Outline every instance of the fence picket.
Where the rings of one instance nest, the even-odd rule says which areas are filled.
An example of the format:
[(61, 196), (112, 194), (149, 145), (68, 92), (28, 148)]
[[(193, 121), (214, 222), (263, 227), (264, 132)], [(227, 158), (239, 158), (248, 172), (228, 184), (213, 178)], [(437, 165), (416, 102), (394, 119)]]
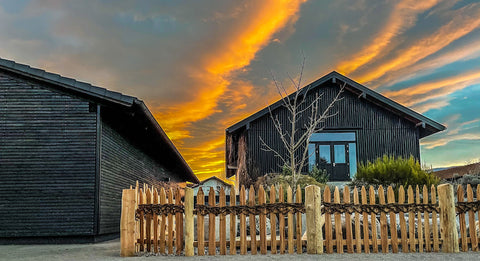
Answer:
[[(336, 249), (337, 253), (343, 253), (343, 239), (342, 228), (341, 215), (340, 213), (336, 213), (334, 214), (335, 228), (335, 233)], [(334, 203), (339, 204), (340, 204), (340, 195), (338, 187), (336, 185), (334, 192)]]
[[(374, 253), (378, 253), (378, 240), (377, 242), (378, 236), (376, 222), (376, 214), (372, 212), (371, 214), (371, 218), (372, 238), (372, 243), (373, 251)], [(376, 203), (376, 198), (375, 191), (372, 185), (369, 187), (370, 205), (375, 205)]]
[[(425, 248), (426, 252), (431, 252), (431, 245), (430, 238), (431, 240), (430, 226), (430, 222), (429, 213), (426, 211), (424, 211), (424, 220), (423, 225), (424, 223), (424, 228)], [(428, 196), (429, 198), (427, 186), (425, 184), (423, 187), (423, 202), (424, 204), (428, 204)]]
[[(261, 254), (267, 254), (267, 250), (266, 231), (266, 215), (262, 212), (259, 217), (260, 227), (260, 248)], [(259, 187), (258, 196), (258, 204), (261, 205), (266, 203), (265, 195), (265, 191), (262, 185)]]
[[(153, 237), (153, 241), (154, 253), (158, 253), (158, 216), (159, 215), (155, 214), (153, 216), (153, 233), (154, 233)], [(159, 197), (157, 189), (155, 187), (153, 194), (153, 204), (159, 204)]]
[[(413, 212), (409, 212), (408, 216), (409, 228), (409, 236), (410, 252), (414, 252), (416, 251), (415, 236), (415, 217)], [(410, 204), (414, 203), (414, 198), (413, 189), (411, 185), (408, 188), (407, 192), (408, 196), (408, 203)]]
[[(142, 253), (145, 249), (144, 245), (145, 231), (145, 221), (143, 217), (144, 216), (144, 212), (142, 210), (141, 214), (140, 223), (140, 238), (139, 242), (140, 246), (139, 248)], [(143, 192), (143, 188), (140, 188), (139, 193), (139, 204), (145, 204), (145, 197)]]
[[(465, 217), (465, 213), (461, 213), (458, 215), (459, 217), (460, 231), (462, 251), (464, 251), (464, 252), (468, 250), (467, 236), (466, 225)], [(464, 190), (462, 185), (458, 185), (457, 188), (457, 202), (464, 202)]]
[[(392, 211), (389, 213), (390, 219), (390, 229), (392, 252), (394, 253), (398, 253), (398, 234), (397, 230), (396, 213)], [(387, 202), (390, 204), (395, 204), (395, 198), (394, 191), (392, 187), (393, 186), (388, 186), (387, 191)]]
[[(434, 211), (432, 213), (432, 224), (433, 244), (433, 251), (435, 252), (439, 252), (439, 233), (437, 221), (437, 213), (438, 212)], [(434, 185), (432, 185), (431, 188), (431, 204), (436, 204), (437, 202), (436, 189)]]
[[(215, 231), (216, 227), (215, 226), (215, 221), (216, 217), (213, 213), (209, 213), (209, 226), (208, 247), (208, 251), (209, 255), (215, 255), (216, 253), (216, 242)], [(212, 206), (216, 206), (215, 191), (213, 187), (210, 187), (208, 199), (208, 205), (214, 207)]]
[[(250, 240), (251, 252), (253, 255), (257, 254), (256, 234), (256, 226), (255, 215), (251, 214), (250, 213), (249, 218)], [(249, 206), (253, 207), (254, 206), (256, 205), (255, 200), (255, 190), (253, 186), (254, 185), (251, 185), (249, 191)]]
[[(177, 255), (180, 255), (183, 249), (183, 214), (181, 213), (176, 213), (175, 216), (175, 220), (176, 228), (175, 230), (176, 238), (175, 242), (176, 252)], [(178, 187), (175, 192), (175, 205), (180, 206), (182, 205), (181, 195), (180, 190)]]
[[(347, 213), (345, 213), (345, 220), (346, 234), (346, 238), (347, 252), (349, 253), (353, 253), (353, 238), (352, 231), (351, 214)], [(350, 192), (348, 186), (345, 186), (343, 190), (343, 201), (346, 205), (350, 203)]]
[[(480, 241), (480, 208), (477, 212), (477, 216), (479, 220), (479, 221), (475, 223), (476, 227), (476, 231), (477, 241)], [(476, 201), (480, 201), (480, 184), (477, 185), (476, 196)], [(478, 231), (477, 229), (478, 226)]]
[[(423, 252), (423, 230), (422, 213), (419, 211), (417, 214), (417, 228), (418, 242), (418, 246), (419, 252)], [(419, 187), (420, 186), (416, 185), (416, 204), (420, 204), (420, 194)]]
[[(472, 251), (477, 251), (478, 249), (478, 244), (475, 226), (475, 213), (472, 209), (468, 212), (469, 220), (470, 239)], [(472, 188), (470, 184), (468, 184), (467, 187), (467, 201), (469, 202), (473, 202), (473, 192)]]
[[(289, 211), (287, 215), (288, 225), (288, 252), (289, 254), (293, 254), (294, 252), (294, 246), (293, 241), (294, 235), (293, 214), (290, 212)], [(287, 203), (293, 203), (293, 194), (292, 189), (289, 185), (287, 188)]]
[[(271, 252), (272, 254), (276, 254), (277, 253), (277, 249), (276, 230), (276, 222), (277, 218), (276, 214), (272, 213), (270, 214), (271, 230)], [(269, 202), (271, 203), (275, 203), (276, 201), (276, 189), (274, 185), (272, 185), (270, 189), (270, 198)]]
[[(356, 253), (362, 253), (362, 246), (360, 224), (360, 213), (356, 212), (355, 215), (355, 237)], [(356, 186), (355, 185), (353, 192), (353, 202), (355, 205), (359, 204), (358, 190)]]
[[(324, 214), (325, 224), (325, 240), (326, 252), (329, 253), (333, 253), (333, 241), (332, 228), (332, 224), (331, 215), (327, 213)], [(327, 186), (324, 191), (324, 202), (329, 203), (331, 202), (331, 192), (329, 187)]]
[[(364, 235), (363, 239), (364, 243), (363, 242), (365, 254), (370, 252), (370, 246), (369, 231), (369, 227), (368, 216), (367, 212), (362, 212), (363, 222), (363, 229)], [(367, 201), (367, 195), (366, 190), (364, 186), (362, 186), (361, 193), (362, 204), (364, 205), (368, 204)]]
[[(300, 212), (296, 214), (296, 235), (297, 249), (297, 253), (300, 254), (303, 252), (302, 245), (302, 215)], [(296, 203), (302, 203), (302, 193), (300, 185), (297, 186), (296, 195)]]
[[(219, 230), (220, 244), (220, 255), (226, 255), (226, 215), (224, 214), (220, 214), (220, 226)], [(224, 208), (226, 204), (225, 200), (225, 192), (223, 187), (220, 188), (219, 197), (219, 206)]]
[[(159, 244), (160, 252), (161, 254), (165, 254), (165, 250), (166, 240), (165, 238), (166, 234), (166, 221), (167, 216), (165, 215), (161, 215), (160, 226), (160, 239)], [(167, 203), (166, 199), (166, 195), (165, 190), (162, 186), (160, 189), (160, 204), (165, 204)]]
[[(236, 223), (237, 225), (236, 219), (236, 215), (234, 214), (230, 214), (230, 242), (229, 249), (230, 247), (229, 254), (231, 255), (235, 255), (237, 250), (236, 249)], [(230, 206), (235, 206), (236, 204), (236, 198), (235, 189), (232, 188), (230, 191)]]
[[(283, 214), (279, 214), (279, 227), (280, 245), (279, 252), (280, 254), (284, 254), (285, 252), (285, 218)], [(278, 194), (279, 202), (282, 203), (284, 202), (284, 196), (283, 187), (284, 186), (280, 185)]]
[[(203, 256), (205, 254), (204, 231), (205, 224), (204, 221), (204, 216), (202, 215), (197, 215), (197, 243), (198, 241), (197, 248), (197, 252), (199, 256)], [(204, 193), (202, 188), (200, 187), (197, 193), (197, 204), (198, 206), (206, 204), (205, 203), (205, 198)]]
[[(151, 215), (150, 213), (146, 215), (146, 234), (145, 232), (146, 240), (146, 252), (151, 252), (151, 239), (152, 217), (152, 213)], [(152, 195), (151, 190), (149, 187), (146, 191), (146, 204), (152, 204)]]
[[(382, 253), (387, 253), (388, 251), (388, 227), (387, 222), (386, 213), (382, 212), (380, 214), (380, 235), (381, 239)], [(379, 203), (379, 204), (384, 205), (385, 205), (385, 193), (382, 185), (380, 185), (378, 189)]]
[[(240, 254), (244, 256), (247, 252), (246, 237), (246, 215), (244, 214), (240, 214)], [(240, 205), (245, 206), (246, 204), (246, 196), (245, 187), (242, 185), (240, 192)]]
[[(408, 241), (406, 224), (405, 217), (405, 213), (400, 211), (399, 215), (399, 219), (401, 232), (401, 238), (402, 252), (404, 253), (408, 253), (409, 251)], [(402, 185), (399, 187), (398, 198), (398, 203), (400, 204), (404, 204), (405, 202), (405, 191), (403, 186)]]

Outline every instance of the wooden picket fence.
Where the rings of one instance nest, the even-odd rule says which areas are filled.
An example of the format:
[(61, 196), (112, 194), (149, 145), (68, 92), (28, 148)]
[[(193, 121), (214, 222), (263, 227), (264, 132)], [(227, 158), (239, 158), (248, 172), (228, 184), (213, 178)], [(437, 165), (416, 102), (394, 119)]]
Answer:
[[(295, 192), (289, 187), (284, 191), (282, 186), (276, 187), (272, 186), (268, 193), (262, 186), (256, 192), (253, 187), (239, 189), (239, 203), (232, 189), (229, 202), (225, 202), (225, 192), (221, 189), (218, 203), (215, 202), (215, 193), (212, 187), (208, 194), (208, 202), (204, 202), (204, 193), (200, 189), (197, 195), (197, 203), (194, 207), (193, 190), (186, 187), (184, 198), (181, 190), (141, 188), (123, 190), (123, 198), (121, 228), (121, 256), (131, 256), (144, 252), (192, 256), (203, 255), (268, 254), (303, 253), (316, 254), (327, 253), (432, 252), (478, 251), (479, 224), (478, 220), (479, 212), (480, 185), (478, 186), (475, 201), (471, 186), (467, 186), (466, 197), (462, 187), (458, 186), (457, 193), (458, 202), (455, 206), (455, 199), (452, 185), (444, 184), (437, 187), (410, 187), (406, 190), (401, 186), (396, 193), (391, 186), (385, 190), (380, 186), (377, 191), (372, 187), (354, 188), (351, 192), (346, 186), (342, 192), (336, 187), (333, 192), (326, 186), (322, 196), (318, 186), (308, 186), (305, 190), (305, 200), (302, 200), (302, 193), (299, 187)], [(456, 219), (458, 215), (460, 231), (457, 231)], [(306, 226), (302, 229), (302, 215)], [(266, 221), (270, 220), (270, 234)], [(227, 228), (230, 234), (227, 239)]]

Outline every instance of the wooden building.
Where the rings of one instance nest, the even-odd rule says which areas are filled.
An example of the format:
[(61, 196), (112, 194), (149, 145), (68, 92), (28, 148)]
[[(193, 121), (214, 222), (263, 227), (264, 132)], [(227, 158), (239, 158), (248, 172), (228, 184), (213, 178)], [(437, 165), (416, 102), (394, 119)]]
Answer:
[(198, 182), (197, 178), (142, 101), (138, 99), (11, 61), (0, 59), (0, 224), (0, 242), (90, 242), (115, 237), (119, 231), (122, 189), (135, 185), (136, 181), (155, 185), (161, 182)]
[(219, 195), (221, 187), (222, 188), (223, 188), (225, 192), (226, 196), (230, 194), (230, 191), (233, 187), (233, 185), (226, 182), (219, 178), (215, 176), (206, 179), (197, 184), (193, 185), (192, 188), (194, 191), (194, 195), (196, 196), (200, 187), (201, 187), (205, 194), (208, 194), (211, 187), (213, 187), (215, 191), (215, 195)]
[[(331, 112), (337, 114), (327, 119), (309, 139), (308, 147), (309, 159), (303, 170), (306, 172), (315, 165), (322, 169), (326, 169), (332, 181), (345, 181), (350, 180), (356, 172), (357, 164), (361, 162), (372, 161), (385, 154), (407, 157), (413, 155), (416, 159), (420, 159), (419, 139), (446, 129), (444, 126), (387, 98), (376, 92), (336, 72), (332, 72), (301, 89), (301, 98), (306, 93), (305, 101), (312, 101), (318, 95), (322, 95), (321, 110), (325, 110), (345, 83), (345, 89), (342, 95), (343, 99), (335, 103)], [(261, 138), (270, 146), (285, 155), (286, 152), (270, 117), (270, 112), (279, 119), (283, 126), (288, 129), (288, 113), (281, 99), (279, 101), (259, 111), (226, 129), (226, 165), (227, 177), (235, 176), (238, 184), (244, 184), (268, 173), (281, 173), (281, 161), (271, 152), (262, 150)], [(311, 111), (307, 111), (300, 115), (300, 121), (297, 126), (303, 126)], [(306, 130), (299, 128), (300, 135)]]

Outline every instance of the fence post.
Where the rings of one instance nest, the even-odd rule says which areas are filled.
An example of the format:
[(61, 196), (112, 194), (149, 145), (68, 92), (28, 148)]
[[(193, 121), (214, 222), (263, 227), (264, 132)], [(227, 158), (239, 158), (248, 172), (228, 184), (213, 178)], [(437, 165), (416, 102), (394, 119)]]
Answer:
[(194, 254), (194, 217), (193, 213), (194, 203), (193, 189), (189, 187), (185, 188), (185, 200), (184, 204), (185, 208), (184, 207), (185, 217), (185, 256), (193, 256)]
[(135, 217), (136, 195), (136, 189), (123, 189), (122, 194), (122, 201), (121, 222), (120, 226), (121, 236), (121, 256), (126, 257), (134, 256), (135, 252)]
[(323, 242), (322, 229), (321, 202), (321, 197), (320, 188), (314, 185), (310, 185), (305, 188), (305, 206), (306, 210), (307, 240), (307, 254), (318, 254), (323, 253)]
[(456, 224), (456, 219), (455, 200), (454, 196), (453, 187), (451, 184), (443, 184), (438, 186), (437, 192), (438, 191), (440, 214), (440, 220), (441, 236), (443, 240), (442, 247), (443, 252), (450, 253), (459, 252), (458, 234)]

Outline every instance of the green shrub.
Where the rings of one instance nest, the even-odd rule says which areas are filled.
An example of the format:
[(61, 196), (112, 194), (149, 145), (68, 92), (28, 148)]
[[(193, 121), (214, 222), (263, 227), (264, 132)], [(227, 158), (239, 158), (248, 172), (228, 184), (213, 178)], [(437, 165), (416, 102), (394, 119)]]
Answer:
[(396, 191), (401, 184), (406, 188), (410, 185), (414, 186), (417, 185), (436, 185), (439, 183), (439, 179), (431, 173), (426, 171), (421, 168), (420, 163), (411, 156), (407, 159), (404, 158), (384, 155), (384, 156), (375, 160), (374, 162), (360, 163), (353, 181), (351, 185), (357, 186), (366, 185), (372, 185), (376, 187), (380, 185), (385, 187), (392, 186)]
[(326, 184), (329, 180), (329, 176), (326, 170), (324, 169), (320, 169), (315, 166), (313, 166), (312, 170), (309, 171), (309, 176), (313, 177), (318, 183), (321, 183)]

